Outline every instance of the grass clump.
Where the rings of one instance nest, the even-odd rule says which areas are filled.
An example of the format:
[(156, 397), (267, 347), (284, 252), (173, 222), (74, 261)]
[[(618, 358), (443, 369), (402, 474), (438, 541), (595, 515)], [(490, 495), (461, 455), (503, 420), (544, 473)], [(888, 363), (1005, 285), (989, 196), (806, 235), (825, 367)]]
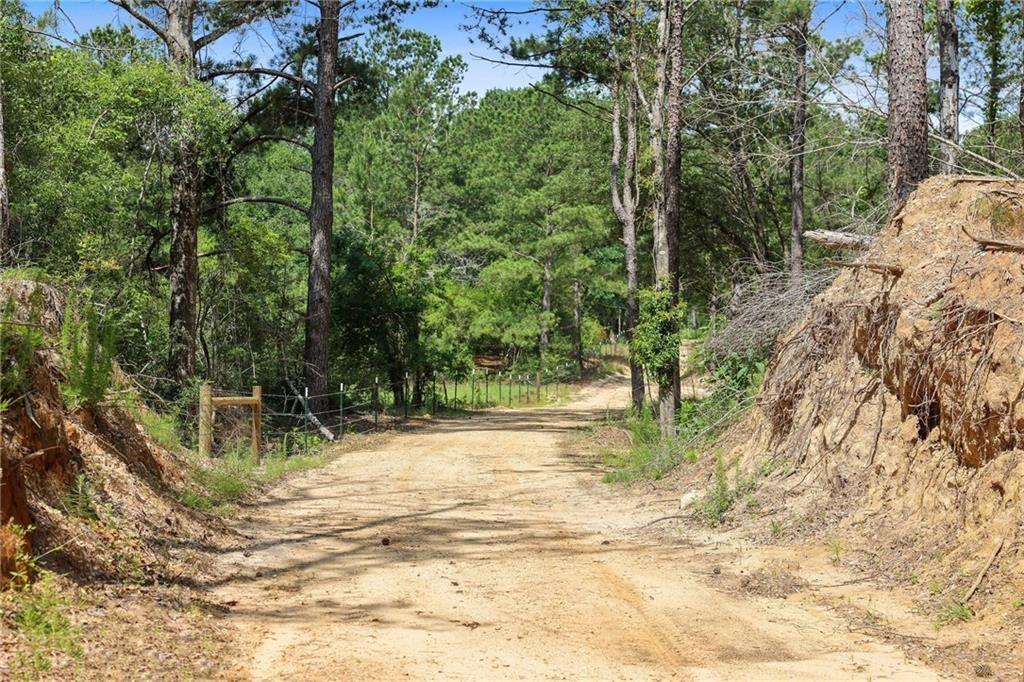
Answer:
[(143, 405), (138, 404), (134, 399), (130, 398), (126, 401), (126, 408), (136, 422), (142, 425), (147, 434), (157, 443), (170, 451), (179, 453), (185, 450), (180, 435), (178, 425), (174, 417), (156, 412)]
[(954, 600), (949, 600), (941, 609), (938, 619), (937, 626), (944, 626), (958, 623), (965, 623), (970, 621), (974, 618), (974, 614), (968, 605)]
[(604, 477), (607, 482), (621, 482), (626, 483), (638, 480), (658, 480), (679, 463), (678, 454), (671, 443), (662, 438), (658, 423), (650, 411), (644, 410), (638, 413), (632, 412), (623, 417), (620, 425), (630, 433), (631, 446), (625, 450), (606, 453), (604, 460), (605, 465), (611, 467)]
[(223, 456), (203, 462), (191, 457), (191, 476), (197, 487), (180, 491), (178, 498), (183, 505), (202, 511), (217, 511), (224, 514), (259, 488), (276, 480), (288, 473), (305, 470), (321, 466), (327, 459), (317, 447), (308, 453), (289, 455), (285, 444), (270, 453), (261, 461), (254, 457), (248, 446), (240, 443), (230, 447)]
[(717, 526), (721, 524), (725, 515), (732, 507), (736, 501), (752, 493), (756, 487), (757, 471), (744, 476), (737, 461), (732, 487), (729, 483), (728, 470), (723, 457), (720, 453), (716, 458), (715, 475), (710, 489), (697, 504), (698, 515), (710, 526)]
[(52, 668), (52, 657), (59, 652), (76, 659), (82, 656), (78, 629), (72, 626), (66, 614), (69, 606), (58, 585), (54, 574), (40, 570), (38, 581), (14, 591), (7, 598), (11, 603), (10, 619), (25, 647), (16, 654), (13, 669), (15, 678), (30, 679), (49, 672)]

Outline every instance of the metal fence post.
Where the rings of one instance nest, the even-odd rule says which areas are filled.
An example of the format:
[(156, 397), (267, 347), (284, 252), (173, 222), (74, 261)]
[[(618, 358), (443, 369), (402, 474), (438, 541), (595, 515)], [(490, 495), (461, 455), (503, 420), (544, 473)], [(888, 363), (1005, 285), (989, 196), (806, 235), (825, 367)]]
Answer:
[(339, 438), (343, 437), (345, 424), (344, 417), (344, 411), (345, 407), (344, 400), (344, 383), (339, 384)]
[(485, 393), (483, 402), (485, 407), (489, 404), (489, 373), (485, 369), (484, 373), (485, 381)]
[(377, 430), (378, 426), (379, 412), (379, 377), (375, 376), (374, 381), (373, 395), (372, 398), (374, 413), (374, 430)]
[(309, 447), (308, 436), (310, 416), (308, 399), (309, 401), (309, 392), (308, 387), (304, 387), (304, 399), (303, 403), (304, 411), (304, 422), (303, 426), (304, 430), (304, 453), (308, 454)]
[(402, 391), (403, 395), (403, 400), (404, 418), (408, 419), (409, 413), (409, 375), (407, 371), (404, 378)]
[(470, 409), (475, 411), (476, 405), (475, 382), (475, 368), (471, 370), (471, 379), (470, 402)]

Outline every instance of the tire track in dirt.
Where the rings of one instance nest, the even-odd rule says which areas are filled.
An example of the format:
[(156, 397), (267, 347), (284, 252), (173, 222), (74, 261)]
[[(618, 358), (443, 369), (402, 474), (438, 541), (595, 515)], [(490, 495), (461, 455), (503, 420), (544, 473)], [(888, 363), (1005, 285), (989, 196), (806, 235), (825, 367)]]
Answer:
[(244, 531), (255, 538), (249, 546), (223, 558), (225, 579), (214, 596), (234, 605), (228, 617), (237, 625), (248, 678), (259, 679), (576, 679), (822, 679), (928, 679), (934, 676), (880, 641), (844, 634), (846, 625), (823, 610), (786, 602), (738, 597), (708, 587), (695, 570), (695, 548), (640, 543), (630, 531), (648, 520), (600, 482), (596, 469), (566, 455), (566, 439), (577, 427), (628, 401), (628, 383), (620, 376), (583, 389), (571, 405), (527, 410), (496, 410), (452, 420), (426, 420), (375, 449), (348, 453), (271, 493)]

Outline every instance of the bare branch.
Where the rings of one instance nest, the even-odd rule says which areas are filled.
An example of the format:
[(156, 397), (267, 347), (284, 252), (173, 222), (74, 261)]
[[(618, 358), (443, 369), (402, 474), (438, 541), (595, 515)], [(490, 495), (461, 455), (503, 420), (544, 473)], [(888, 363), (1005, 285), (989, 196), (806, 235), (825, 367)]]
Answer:
[(152, 32), (156, 34), (166, 43), (170, 42), (167, 32), (138, 8), (134, 7), (130, 0), (110, 0), (111, 3), (127, 12)]
[(290, 208), (304, 215), (308, 216), (309, 212), (307, 208), (296, 202), (285, 198), (269, 196), (243, 196), (229, 199), (221, 202), (220, 206), (227, 206), (244, 203), (260, 203), (278, 205)]
[(308, 80), (287, 72), (263, 67), (229, 67), (208, 72), (203, 76), (204, 80), (211, 80), (219, 76), (240, 75), (261, 75), (284, 79), (303, 87), (312, 93), (315, 89), (315, 84)]

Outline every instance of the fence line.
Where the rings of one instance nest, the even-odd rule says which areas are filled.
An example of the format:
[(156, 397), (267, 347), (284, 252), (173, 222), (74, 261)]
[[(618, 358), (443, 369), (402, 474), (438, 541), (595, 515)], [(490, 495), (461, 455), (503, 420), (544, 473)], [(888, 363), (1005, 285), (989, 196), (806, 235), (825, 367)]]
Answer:
[[(313, 439), (332, 441), (344, 438), (347, 430), (377, 431), (383, 422), (388, 423), (410, 417), (410, 411), (435, 413), (447, 411), (474, 410), (536, 403), (561, 399), (562, 389), (581, 376), (579, 363), (564, 362), (541, 373), (524, 373), (472, 369), (468, 374), (420, 376), (419, 383), (407, 373), (399, 383), (386, 382), (383, 388), (378, 376), (372, 384), (352, 385), (340, 382), (337, 391), (310, 395), (306, 387), (290, 393), (264, 393), (261, 386), (253, 386), (250, 395), (242, 395), (204, 383), (200, 388), (199, 423), (199, 453), (210, 457), (213, 449), (215, 413), (217, 408), (248, 407), (252, 409), (250, 435), (252, 452), (259, 454), (264, 446), (264, 434), (280, 442), (286, 453), (290, 454), (289, 446), (301, 435), (302, 452), (308, 452)], [(583, 364), (593, 364), (599, 356), (622, 356), (623, 344), (611, 342), (599, 345), (597, 353), (588, 355)], [(312, 411), (309, 401), (318, 401), (330, 406)]]

